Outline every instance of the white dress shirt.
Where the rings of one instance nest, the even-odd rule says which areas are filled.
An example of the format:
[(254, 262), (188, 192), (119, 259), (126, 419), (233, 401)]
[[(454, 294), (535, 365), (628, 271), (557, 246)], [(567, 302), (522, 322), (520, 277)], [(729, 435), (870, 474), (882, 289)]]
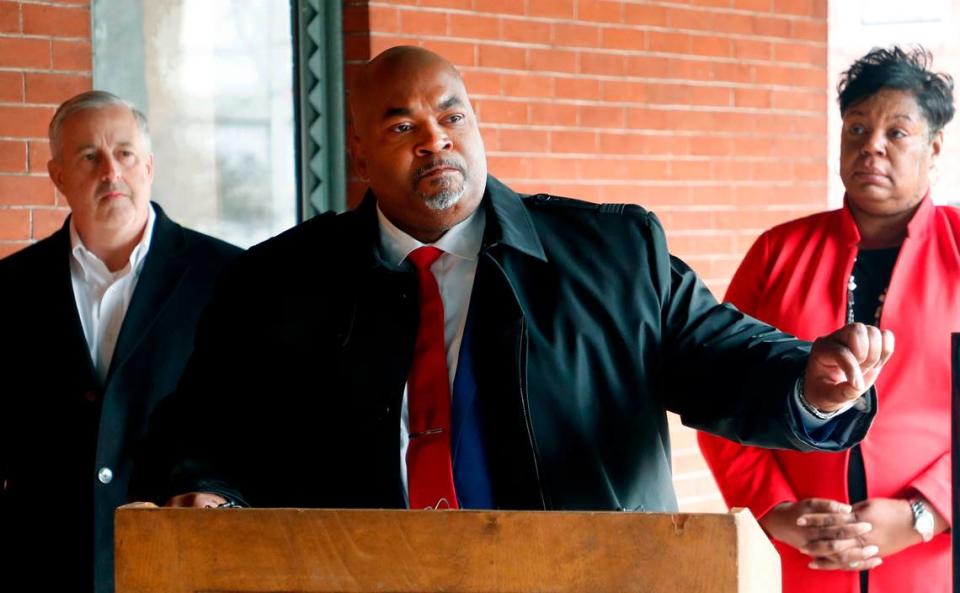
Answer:
[[(463, 337), (485, 224), (484, 208), (478, 208), (473, 214), (447, 231), (433, 246), (444, 252), (430, 268), (437, 281), (444, 310), (446, 355), (451, 393), (459, 359), (460, 345)], [(384, 216), (378, 205), (377, 212), (379, 224), (379, 256), (386, 265), (395, 269), (402, 269), (413, 266), (405, 259), (412, 251), (425, 245), (398, 228)], [(409, 441), (409, 420), (407, 390), (405, 386), (403, 395), (401, 413), (400, 450), (401, 475), (405, 500), (407, 498), (407, 483), (406, 454)]]
[(70, 261), (71, 279), (77, 307), (89, 352), (100, 384), (104, 384), (123, 321), (129, 305), (151, 243), (153, 227), (156, 215), (151, 204), (148, 213), (148, 218), (141, 240), (133, 250), (126, 265), (116, 272), (111, 272), (99, 258), (85, 247), (71, 219), (69, 228), (72, 257)]

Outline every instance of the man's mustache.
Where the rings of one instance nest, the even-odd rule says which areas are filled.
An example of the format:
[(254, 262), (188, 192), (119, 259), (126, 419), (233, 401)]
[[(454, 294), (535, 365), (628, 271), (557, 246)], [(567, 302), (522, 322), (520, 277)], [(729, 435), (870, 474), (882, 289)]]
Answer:
[(462, 175), (466, 176), (466, 167), (462, 162), (452, 159), (437, 159), (424, 166), (417, 168), (413, 173), (413, 180), (416, 184), (423, 177), (430, 172), (439, 168), (446, 168), (458, 170)]
[(129, 188), (126, 184), (113, 182), (109, 183), (103, 183), (98, 186), (96, 194), (98, 196), (102, 196), (111, 193), (119, 193), (128, 194), (130, 193)]

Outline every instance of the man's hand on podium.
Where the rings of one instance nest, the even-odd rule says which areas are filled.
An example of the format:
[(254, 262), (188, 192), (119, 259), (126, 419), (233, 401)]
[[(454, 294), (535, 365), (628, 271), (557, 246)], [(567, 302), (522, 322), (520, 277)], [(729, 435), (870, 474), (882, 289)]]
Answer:
[(208, 508), (222, 508), (228, 505), (229, 501), (224, 497), (214, 493), (204, 492), (191, 492), (175, 496), (166, 501), (163, 506), (168, 507)]
[(118, 508), (122, 509), (155, 508), (160, 508), (155, 503), (151, 502), (139, 501), (135, 501), (122, 505)]

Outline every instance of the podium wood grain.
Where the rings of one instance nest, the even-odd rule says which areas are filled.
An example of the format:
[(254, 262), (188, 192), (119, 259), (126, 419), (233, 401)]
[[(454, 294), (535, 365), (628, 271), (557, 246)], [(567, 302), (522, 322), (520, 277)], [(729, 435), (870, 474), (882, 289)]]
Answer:
[(741, 510), (728, 514), (671, 514), (554, 512), (410, 511), (261, 509), (118, 509), (116, 516), (116, 593), (323, 593), (356, 592), (411, 593), (621, 593), (775, 593), (780, 591), (780, 558), (748, 511)]

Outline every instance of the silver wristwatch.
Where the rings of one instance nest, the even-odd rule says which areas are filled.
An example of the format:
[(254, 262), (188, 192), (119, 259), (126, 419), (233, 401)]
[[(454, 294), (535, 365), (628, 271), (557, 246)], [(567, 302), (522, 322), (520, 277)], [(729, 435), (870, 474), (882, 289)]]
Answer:
[(923, 542), (929, 542), (932, 538), (935, 524), (933, 515), (924, 502), (919, 498), (911, 498), (910, 502), (913, 515), (913, 529), (919, 533)]

